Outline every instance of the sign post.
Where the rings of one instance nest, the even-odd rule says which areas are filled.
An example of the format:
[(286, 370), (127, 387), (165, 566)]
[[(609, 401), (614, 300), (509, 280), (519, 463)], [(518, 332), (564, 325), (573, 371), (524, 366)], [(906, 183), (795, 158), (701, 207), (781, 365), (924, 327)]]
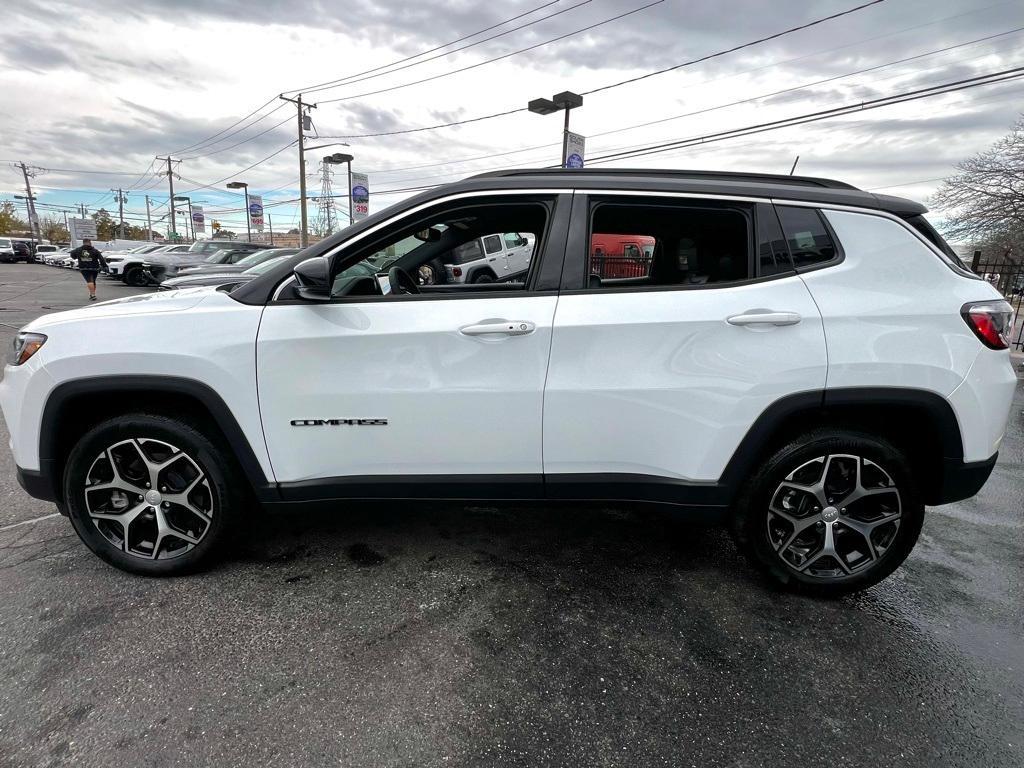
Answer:
[(351, 174), (350, 203), (353, 221), (360, 220), (367, 217), (369, 213), (369, 183), (367, 174), (354, 172)]
[(565, 155), (563, 158), (563, 167), (571, 169), (580, 169), (584, 167), (585, 144), (585, 137), (579, 134), (567, 132), (567, 137)]

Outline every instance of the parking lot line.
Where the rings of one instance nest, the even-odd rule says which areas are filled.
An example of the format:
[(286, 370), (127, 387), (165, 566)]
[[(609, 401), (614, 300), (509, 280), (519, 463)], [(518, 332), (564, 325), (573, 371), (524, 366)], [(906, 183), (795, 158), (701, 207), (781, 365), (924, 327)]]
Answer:
[(2, 532), (26, 525), (34, 524), (38, 522), (56, 517), (61, 517), (60, 513), (56, 512), (50, 514), (0, 527), (0, 532)]

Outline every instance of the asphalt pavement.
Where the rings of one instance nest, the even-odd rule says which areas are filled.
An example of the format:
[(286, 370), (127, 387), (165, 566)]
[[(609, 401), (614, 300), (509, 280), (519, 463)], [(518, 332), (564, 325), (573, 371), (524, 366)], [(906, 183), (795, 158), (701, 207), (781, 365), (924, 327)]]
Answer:
[[(1018, 388), (1010, 429), (992, 479), (975, 499), (929, 510), (918, 546), (904, 567), (883, 583), (854, 597), (829, 602), (777, 592), (744, 563), (723, 531), (690, 526), (661, 512), (603, 506), (376, 504), (267, 517), (254, 513), (224, 564), (198, 577), (158, 580), (122, 574), (86, 552), (66, 520), (16, 487), (9, 451), (0, 448), (0, 680), (0, 766), (496, 766), (1022, 766), (1024, 757), (1024, 389)], [(84, 303), (85, 287), (76, 273), (21, 264), (0, 266), (0, 342), (32, 316)], [(135, 292), (101, 280), (103, 298)]]

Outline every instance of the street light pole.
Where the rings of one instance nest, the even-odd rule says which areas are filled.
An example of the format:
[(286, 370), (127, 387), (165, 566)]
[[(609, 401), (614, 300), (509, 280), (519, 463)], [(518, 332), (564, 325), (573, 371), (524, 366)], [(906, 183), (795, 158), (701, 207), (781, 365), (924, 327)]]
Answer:
[(528, 111), (542, 115), (552, 114), (564, 109), (564, 123), (563, 127), (561, 167), (566, 167), (569, 133), (570, 110), (582, 106), (583, 100), (582, 95), (567, 91), (554, 95), (551, 100), (542, 98), (531, 100), (528, 104)]
[(354, 222), (354, 212), (352, 198), (352, 162), (354, 159), (354, 155), (343, 153), (336, 153), (331, 155), (324, 157), (324, 162), (330, 164), (338, 164), (345, 163), (347, 166), (347, 183), (348, 187), (346, 196), (348, 200), (349, 214), (349, 222), (351, 226)]
[(225, 186), (229, 189), (236, 189), (240, 188), (244, 189), (245, 209), (245, 213), (247, 229), (247, 240), (251, 243), (251, 226), (248, 191), (248, 183), (236, 181), (234, 182), (230, 182)]

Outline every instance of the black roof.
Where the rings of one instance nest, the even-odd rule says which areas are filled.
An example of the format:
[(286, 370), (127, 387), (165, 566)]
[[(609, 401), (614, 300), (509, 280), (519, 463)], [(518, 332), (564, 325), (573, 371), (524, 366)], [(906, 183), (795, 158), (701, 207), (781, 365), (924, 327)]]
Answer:
[(555, 175), (563, 176), (569, 174), (574, 176), (585, 175), (616, 177), (666, 178), (736, 182), (741, 181), (827, 188), (856, 190), (857, 188), (847, 183), (828, 178), (772, 174), (755, 174), (738, 172), (694, 170), (592, 168), (567, 170), (559, 168), (546, 168), (542, 169), (511, 169), (487, 172), (469, 177), (471, 179)]
[[(699, 170), (596, 168), (575, 169), (545, 168), (541, 169), (511, 169), (480, 174), (446, 186), (445, 193), (453, 193), (464, 190), (487, 188), (499, 190), (503, 188), (543, 187), (562, 188), (568, 186), (578, 189), (625, 189), (655, 192), (669, 191), (750, 197), (774, 198), (871, 208), (906, 216), (928, 212), (927, 208), (919, 203), (901, 198), (874, 194), (837, 180), (816, 177)], [(417, 201), (430, 198), (428, 193), (417, 197)]]
[(378, 224), (381, 220), (401, 215), (405, 211), (438, 198), (468, 192), (493, 192), (499, 195), (503, 190), (535, 189), (595, 191), (622, 190), (648, 192), (654, 195), (667, 192), (800, 201), (830, 205), (840, 205), (879, 210), (906, 217), (927, 212), (926, 206), (902, 198), (874, 194), (840, 181), (816, 177), (695, 170), (599, 168), (578, 169), (545, 168), (541, 169), (512, 169), (488, 172), (428, 190), (375, 213), (334, 235), (303, 250), (290, 261), (288, 267), (282, 265), (240, 288), (231, 296), (245, 303), (261, 303), (266, 300), (268, 287), (278, 282), (294, 263), (327, 252), (340, 242)]

